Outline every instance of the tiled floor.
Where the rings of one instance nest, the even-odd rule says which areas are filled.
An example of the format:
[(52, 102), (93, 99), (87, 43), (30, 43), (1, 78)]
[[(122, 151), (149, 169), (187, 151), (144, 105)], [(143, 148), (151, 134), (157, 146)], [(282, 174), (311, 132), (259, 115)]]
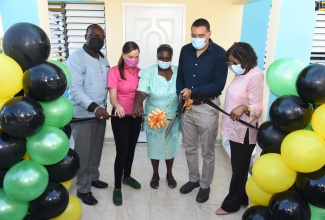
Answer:
[[(147, 156), (146, 144), (142, 143), (137, 145), (131, 176), (138, 180), (142, 185), (141, 190), (135, 190), (122, 184), (123, 205), (118, 207), (113, 204), (112, 197), (114, 174), (114, 169), (115, 147), (114, 143), (106, 143), (104, 146), (101, 165), (100, 167), (101, 175), (100, 179), (108, 182), (110, 186), (106, 189), (100, 189), (92, 188), (92, 192), (99, 202), (94, 206), (88, 206), (83, 204), (83, 211), (82, 220), (138, 220), (207, 220), (211, 219), (224, 220), (240, 220), (246, 209), (242, 208), (237, 212), (226, 216), (217, 216), (215, 212), (228, 192), (229, 183), (231, 175), (231, 171), (230, 160), (222, 146), (216, 144), (216, 164), (214, 180), (211, 186), (211, 191), (209, 200), (201, 205), (195, 201), (198, 192), (198, 188), (194, 189), (191, 193), (184, 195), (179, 192), (179, 188), (188, 181), (188, 170), (183, 147), (175, 158), (173, 173), (178, 184), (175, 189), (170, 189), (167, 185), (166, 176), (166, 167), (164, 161), (161, 161), (159, 169), (160, 175), (160, 185), (159, 189), (153, 189), (148, 185), (152, 176), (152, 169), (150, 161)], [(70, 193), (76, 195), (76, 190), (74, 181), (70, 189)]]

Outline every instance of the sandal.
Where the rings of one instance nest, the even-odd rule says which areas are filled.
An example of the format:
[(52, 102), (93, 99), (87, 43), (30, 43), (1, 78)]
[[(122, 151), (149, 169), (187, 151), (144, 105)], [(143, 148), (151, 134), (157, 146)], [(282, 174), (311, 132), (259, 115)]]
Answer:
[(173, 189), (174, 188), (177, 186), (177, 183), (173, 176), (174, 175), (166, 175), (167, 180), (169, 188)]
[(160, 188), (159, 187), (159, 178), (160, 180), (159, 176), (153, 176), (150, 182), (150, 184), (151, 188), (156, 189)]

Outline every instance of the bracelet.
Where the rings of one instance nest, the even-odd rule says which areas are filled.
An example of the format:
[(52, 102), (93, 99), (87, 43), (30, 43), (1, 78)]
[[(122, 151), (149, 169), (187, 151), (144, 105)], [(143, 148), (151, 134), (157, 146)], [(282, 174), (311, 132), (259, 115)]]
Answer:
[(96, 112), (100, 107), (101, 106), (97, 106), (94, 111), (94, 114), (96, 114)]
[(117, 109), (118, 108), (122, 106), (118, 104), (115, 108)]

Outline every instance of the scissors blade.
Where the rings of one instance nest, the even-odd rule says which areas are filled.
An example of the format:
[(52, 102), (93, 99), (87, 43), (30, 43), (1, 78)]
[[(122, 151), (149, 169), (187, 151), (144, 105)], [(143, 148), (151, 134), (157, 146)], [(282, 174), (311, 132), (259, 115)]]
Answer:
[(183, 106), (185, 102), (185, 100), (183, 100), (183, 97), (181, 93), (179, 96), (179, 100), (178, 100), (179, 102), (177, 110), (175, 115), (172, 119), (172, 120), (168, 126), (165, 133), (165, 138), (167, 138), (175, 122), (177, 117), (183, 112), (184, 108)]
[(165, 135), (165, 139), (166, 139), (171, 131), (172, 128), (174, 123), (175, 123), (176, 119), (178, 115), (177, 113), (173, 118), (171, 122), (169, 124), (166, 130)]

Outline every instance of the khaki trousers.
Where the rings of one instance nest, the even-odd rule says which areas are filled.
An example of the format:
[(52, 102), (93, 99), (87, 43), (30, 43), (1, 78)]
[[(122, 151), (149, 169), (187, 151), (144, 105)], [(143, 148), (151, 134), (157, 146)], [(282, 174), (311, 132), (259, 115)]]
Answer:
[[(218, 129), (219, 111), (215, 109), (207, 104), (203, 104), (199, 105), (193, 105), (191, 109), (187, 113), (184, 119), (185, 114), (183, 114), (182, 123), (183, 147), (184, 145), (189, 172), (189, 182), (200, 182), (200, 187), (204, 189), (208, 188), (212, 182), (214, 177), (215, 157), (215, 142), (217, 134)], [(202, 146), (202, 152), (201, 154), (203, 161), (202, 173), (200, 177), (199, 164), (199, 156), (198, 154), (199, 142)], [(211, 101), (217, 105), (220, 105), (220, 101), (219, 97)]]

